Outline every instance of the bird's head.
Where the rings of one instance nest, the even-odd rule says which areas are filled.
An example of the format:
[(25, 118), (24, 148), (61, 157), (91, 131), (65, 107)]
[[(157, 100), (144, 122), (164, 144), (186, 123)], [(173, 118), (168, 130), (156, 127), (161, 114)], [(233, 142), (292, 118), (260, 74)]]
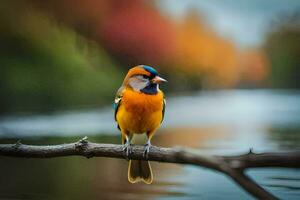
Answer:
[(167, 81), (159, 76), (157, 71), (153, 68), (149, 66), (144, 65), (140, 65), (135, 67), (134, 67), (129, 70), (124, 80), (123, 85), (127, 87), (129, 87), (134, 90), (140, 92), (147, 94), (156, 94), (159, 88), (159, 84), (163, 82), (167, 82)]

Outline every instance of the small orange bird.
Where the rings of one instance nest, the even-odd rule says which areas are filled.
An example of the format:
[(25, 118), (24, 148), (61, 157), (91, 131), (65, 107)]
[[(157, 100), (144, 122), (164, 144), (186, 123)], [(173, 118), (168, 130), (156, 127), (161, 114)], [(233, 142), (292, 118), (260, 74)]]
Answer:
[[(144, 156), (147, 158), (151, 145), (151, 139), (163, 120), (165, 109), (165, 101), (163, 92), (159, 88), (159, 84), (167, 81), (160, 77), (155, 69), (151, 67), (143, 65), (139, 65), (130, 69), (116, 95), (114, 104), (115, 112), (115, 118), (122, 136), (122, 142), (128, 158), (131, 151), (131, 144), (140, 144), (137, 139), (141, 139), (140, 135), (147, 135), (142, 142), (145, 146)], [(134, 183), (142, 181), (147, 184), (151, 184), (153, 180), (153, 175), (149, 161), (133, 160), (129, 160), (128, 175), (128, 179), (130, 183)]]

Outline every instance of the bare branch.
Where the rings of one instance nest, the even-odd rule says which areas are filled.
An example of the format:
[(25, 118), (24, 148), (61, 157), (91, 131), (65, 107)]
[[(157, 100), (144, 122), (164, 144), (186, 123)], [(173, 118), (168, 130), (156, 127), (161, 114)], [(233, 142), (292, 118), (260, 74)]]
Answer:
[[(200, 154), (194, 150), (181, 148), (163, 148), (152, 146), (147, 160), (171, 163), (188, 164), (209, 168), (223, 173), (229, 176), (238, 184), (255, 197), (261, 199), (278, 199), (256, 183), (250, 178), (244, 174), (244, 170), (249, 168), (266, 167), (275, 167), (298, 168), (300, 167), (300, 152), (268, 153), (255, 154), (252, 151), (247, 154), (235, 156), (209, 156)], [(5, 156), (32, 158), (49, 158), (67, 156), (83, 156), (88, 158), (95, 157), (103, 157), (126, 158), (123, 149), (123, 145), (109, 144), (101, 144), (89, 142), (86, 137), (77, 142), (67, 144), (43, 146), (29, 145), (24, 145), (19, 142), (15, 144), (0, 144), (0, 155)], [(144, 151), (144, 146), (133, 146), (130, 159), (145, 160), (143, 155)]]

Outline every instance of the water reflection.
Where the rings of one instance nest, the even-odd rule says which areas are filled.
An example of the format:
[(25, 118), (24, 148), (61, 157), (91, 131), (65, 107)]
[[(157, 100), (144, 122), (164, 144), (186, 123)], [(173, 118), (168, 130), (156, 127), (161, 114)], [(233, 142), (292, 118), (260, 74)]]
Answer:
[[(223, 91), (212, 91), (202, 92), (192, 95), (167, 97), (167, 110), (163, 127), (167, 128), (182, 127), (215, 127), (224, 126), (237, 129), (235, 131), (249, 131), (253, 132), (259, 129), (266, 129), (274, 126), (279, 127), (285, 127), (290, 126), (295, 127), (299, 127), (300, 119), (300, 92), (296, 91), (249, 90), (225, 90)], [(111, 106), (103, 109), (76, 112), (60, 112), (49, 115), (15, 116), (5, 116), (0, 119), (0, 137), (15, 137), (32, 136), (65, 135), (69, 136), (78, 135), (89, 135), (102, 133), (119, 134), (114, 121)]]
[(268, 133), (268, 137), (270, 141), (273, 141), (278, 144), (280, 149), (285, 149), (290, 150), (288, 149), (299, 150), (300, 148), (300, 127), (281, 127), (279, 128), (274, 127), (270, 128)]
[[(189, 166), (152, 162), (154, 174), (154, 184), (150, 185), (138, 184), (132, 185), (127, 182), (127, 161), (123, 160), (104, 158), (87, 159), (78, 157), (58, 158), (44, 160), (32, 159), (19, 159), (0, 157), (0, 169), (3, 173), (0, 179), (0, 198), (10, 199), (129, 199), (253, 199), (225, 176), (210, 170)], [(261, 91), (223, 91), (203, 93), (195, 96), (189, 96), (169, 98), (166, 119), (163, 127), (153, 139), (153, 145), (170, 146), (182, 146), (194, 148), (206, 154), (238, 154), (248, 151), (252, 146), (256, 152), (300, 149), (300, 103), (300, 93)], [(1, 133), (0, 143), (14, 142), (18, 138), (22, 138), (23, 143), (34, 144), (54, 144), (75, 141), (88, 133), (90, 141), (120, 143), (120, 136), (115, 127), (110, 109), (105, 109), (101, 111), (92, 111), (81, 113), (66, 113), (49, 116), (13, 117), (5, 117), (0, 121)], [(300, 170), (294, 169), (255, 169), (247, 172), (264, 187), (283, 199), (297, 199), (300, 194)], [(61, 133), (69, 134), (76, 129), (74, 136), (66, 136)], [(21, 134), (23, 129), (25, 134)]]

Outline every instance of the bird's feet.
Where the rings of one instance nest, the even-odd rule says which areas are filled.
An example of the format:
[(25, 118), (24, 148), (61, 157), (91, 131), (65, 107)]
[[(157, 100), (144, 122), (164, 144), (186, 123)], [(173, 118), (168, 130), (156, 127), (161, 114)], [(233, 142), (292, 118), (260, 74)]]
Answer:
[(148, 160), (148, 156), (150, 151), (151, 145), (150, 141), (149, 139), (145, 145), (144, 153), (143, 154), (144, 158)]
[(132, 147), (129, 141), (127, 141), (123, 146), (123, 151), (127, 160), (129, 160), (130, 155), (132, 152)]

